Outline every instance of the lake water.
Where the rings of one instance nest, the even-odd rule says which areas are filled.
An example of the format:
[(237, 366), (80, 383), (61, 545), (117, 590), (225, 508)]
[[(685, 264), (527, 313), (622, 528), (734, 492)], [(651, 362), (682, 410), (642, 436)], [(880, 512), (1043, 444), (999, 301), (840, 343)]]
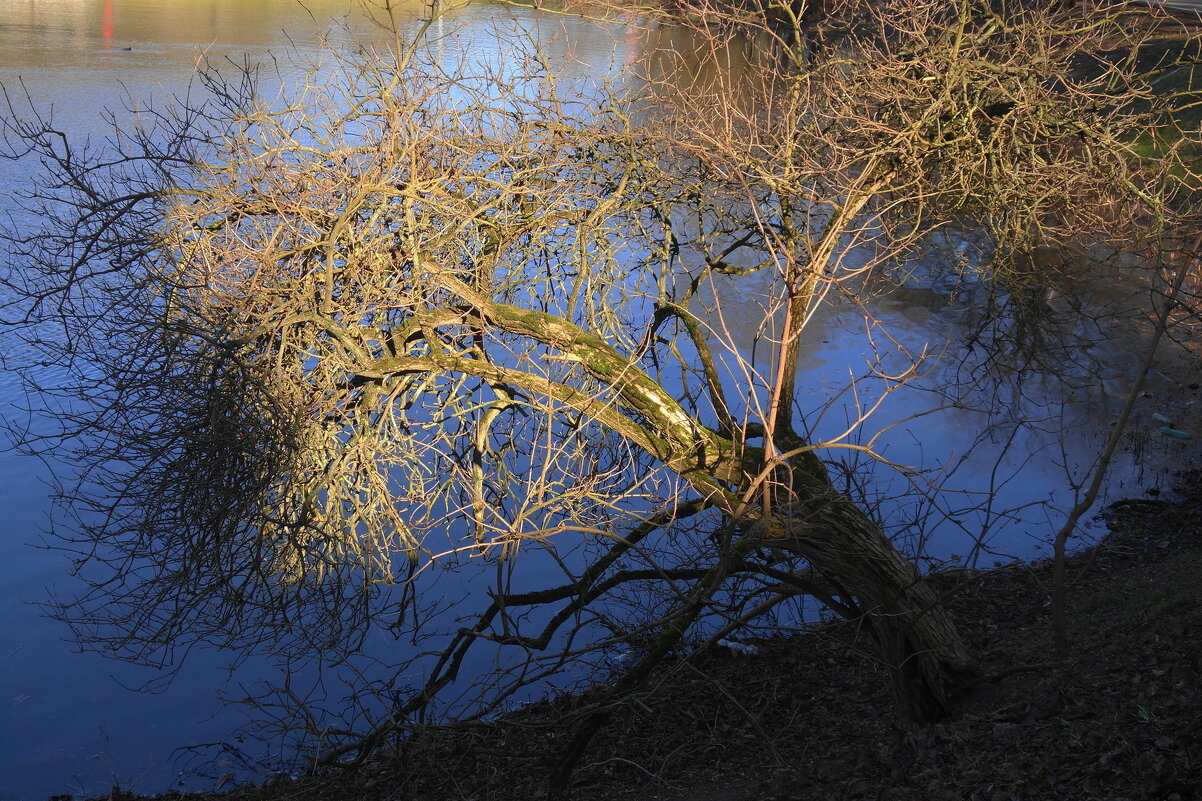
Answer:
[[(31, 457), (0, 453), (0, 794), (0, 801), (39, 799), (55, 793), (97, 794), (115, 785), (149, 791), (196, 785), (175, 749), (220, 742), (245, 719), (239, 711), (219, 707), (217, 693), (234, 695), (269, 669), (264, 658), (226, 671), (223, 656), (197, 652), (173, 679), (74, 650), (63, 627), (43, 618), (32, 603), (47, 598), (47, 586), (70, 587), (65, 559), (37, 546), (50, 510), (46, 467)], [(0, 81), (18, 102), (24, 92), (44, 108), (52, 107), (57, 125), (76, 135), (99, 131), (101, 108), (117, 114), (147, 98), (187, 92), (201, 60), (249, 60), (275, 68), (286, 49), (310, 50), (335, 19), (346, 23), (330, 36), (346, 45), (379, 35), (348, 0), (307, 0), (305, 12), (290, 0), (5, 0), (0, 6)], [(882, 442), (886, 455), (898, 463), (938, 468), (962, 461), (939, 504), (945, 512), (994, 496), (993, 506), (940, 527), (928, 549), (936, 560), (967, 553), (983, 561), (1037, 555), (1060, 510), (1071, 501), (1065, 464), (1077, 475), (1101, 445), (1136, 358), (1139, 333), (1118, 329), (1106, 332), (1101, 380), (1064, 403), (1043, 406), (1049, 429), (1069, 425), (1071, 434), (1063, 442), (1036, 427), (1000, 428), (982, 438), (988, 446), (969, 449), (995, 417), (961, 407), (936, 411), (946, 399), (918, 390), (889, 401), (878, 414), (876, 428), (901, 422)], [(479, 3), (447, 17), (441, 43), (449, 63), (463, 55), (493, 61), (506, 58), (495, 37), (496, 26), (523, 29), (580, 73), (611, 69), (638, 40), (638, 33)], [(872, 356), (859, 308), (833, 306), (813, 320), (805, 363), (811, 409), (831, 408), (810, 418), (818, 434), (837, 433), (847, 424), (848, 406), (839, 392)], [(870, 308), (897, 343), (913, 350), (958, 339), (973, 315), (954, 299), (970, 297), (973, 289), (914, 279), (903, 289), (882, 295)], [(1148, 436), (1134, 438), (1115, 468), (1114, 492), (1129, 493), (1163, 482), (1167, 471), (1194, 458), (1195, 445)], [(1148, 415), (1189, 404), (1192, 365), (1179, 361), (1165, 365), (1149, 387), (1153, 397), (1141, 406), (1138, 431), (1153, 432)], [(751, 339), (757, 322), (755, 302), (733, 286), (723, 291), (733, 337)], [(7, 419), (20, 420), (24, 392), (12, 376), (0, 375), (0, 401)], [(951, 357), (928, 378), (928, 388), (946, 386), (960, 373)], [(1061, 390), (1042, 388), (1038, 375), (1024, 386), (1037, 407)], [(889, 507), (894, 516), (924, 516), (928, 508), (903, 501)], [(11, 188), (23, 176), (8, 165), (0, 182)], [(904, 482), (881, 481), (880, 493), (899, 492)], [(158, 680), (162, 687), (154, 694), (129, 690)], [(231, 773), (248, 775), (233, 755), (225, 761)], [(405, 10), (414, 17), (422, 10), (420, 2)], [(929, 415), (905, 424), (911, 414)]]
[[(217, 692), (235, 696), (266, 670), (265, 661), (252, 661), (233, 672), (225, 671), (225, 657), (199, 653), (159, 692), (151, 694), (129, 690), (168, 677), (76, 651), (64, 627), (44, 618), (34, 602), (46, 600), (48, 587), (63, 583), (69, 567), (63, 556), (37, 548), (50, 511), (48, 473), (38, 460), (9, 453), (0, 455), (1, 563), (0, 576), (0, 800), (37, 799), (60, 793), (97, 794), (117, 785), (150, 791), (194, 786), (196, 779), (176, 775), (189, 761), (174, 749), (219, 742), (246, 719), (239, 711), (219, 709)], [(0, 4), (0, 80), (18, 107), (25, 93), (43, 109), (51, 109), (56, 126), (76, 136), (103, 130), (100, 111), (111, 108), (120, 120), (123, 109), (191, 90), (198, 63), (249, 60), (269, 72), (284, 64), (282, 81), (290, 78), (284, 55), (292, 46), (303, 53), (316, 48), (321, 32), (340, 44), (369, 43), (381, 32), (362, 17), (354, 0), (309, 0), (304, 7), (288, 0), (6, 0)], [(613, 32), (586, 26), (567, 34), (561, 21), (549, 17), (525, 18), (501, 7), (483, 5), (448, 17), (435, 31), (448, 61), (466, 53), (485, 59), (501, 58), (494, 33), (497, 26), (520, 27), (562, 59), (570, 49), (582, 65), (594, 55), (601, 65), (613, 55)], [(12, 376), (0, 375), (0, 399), (7, 419), (20, 419), (24, 393)], [(7, 163), (2, 181), (7, 188), (21, 182), (22, 173)], [(400, 10), (412, 20), (425, 8), (419, 1)], [(230, 770), (246, 775), (233, 755), (225, 761)]]

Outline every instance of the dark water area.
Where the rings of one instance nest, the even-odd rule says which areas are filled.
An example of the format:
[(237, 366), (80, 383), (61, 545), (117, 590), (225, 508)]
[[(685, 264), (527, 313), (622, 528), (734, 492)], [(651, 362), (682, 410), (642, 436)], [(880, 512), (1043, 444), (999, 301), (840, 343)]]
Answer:
[[(865, 305), (832, 301), (809, 322), (803, 362), (807, 424), (814, 435), (856, 462), (867, 432), (883, 432), (872, 444), (881, 457), (909, 471), (863, 463), (887, 518), (912, 539), (905, 547), (927, 554), (930, 563), (983, 564), (1039, 556), (1103, 443), (1129, 383), (1145, 331), (1122, 323), (1089, 334), (1095, 368), (1066, 391), (1067, 367), (1033, 373), (1009, 391), (1005, 380), (967, 383), (973, 364), (960, 347), (974, 329), (974, 286), (933, 273), (909, 276), (900, 287), (880, 287)], [(70, 594), (69, 561), (42, 546), (51, 510), (53, 464), (8, 450), (0, 463), (0, 801), (29, 801), (55, 794), (97, 794), (115, 786), (147, 792), (215, 785), (188, 770), (210, 760), (209, 776), (264, 777), (260, 769), (290, 771), (290, 757), (250, 743), (220, 746), (247, 717), (239, 707), (221, 707), (217, 697), (239, 698), (273, 671), (270, 654), (258, 654), (231, 668), (228, 655), (197, 650), (176, 673), (134, 667), (75, 649), (64, 626), (47, 619), (38, 605), (53, 587)], [(357, 14), (351, 0), (310, 0), (303, 9), (289, 0), (8, 0), (0, 6), (0, 80), (18, 112), (34, 103), (73, 136), (103, 136), (105, 108), (119, 121), (148, 101), (197, 91), (196, 69), (203, 62), (257, 63), (284, 84), (301, 73), (289, 66), (288, 53), (315, 54), (323, 34), (337, 47), (364, 47), (382, 33)], [(481, 3), (451, 12), (431, 34), (447, 65), (473, 60), (502, 66), (514, 52), (499, 42), (498, 30), (519, 31), (580, 78), (614, 71), (646, 42), (637, 29), (519, 11)], [(1195, 364), (1167, 353), (1138, 409), (1137, 422), (1112, 471), (1111, 498), (1169, 485), (1171, 472), (1197, 459), (1197, 442), (1158, 438), (1156, 415), (1193, 414)], [(725, 317), (709, 319), (736, 350), (751, 352), (755, 338), (772, 332), (756, 299), (764, 288), (745, 283), (716, 287)], [(885, 386), (848, 389), (871, 365), (899, 365), (924, 348), (933, 354), (921, 379), (875, 404)], [(26, 420), (27, 390), (10, 372), (0, 372), (0, 414), (17, 428)], [(37, 165), (4, 166), (5, 198), (31, 177)], [(552, 559), (532, 555), (525, 566), (533, 577), (556, 569)], [(20, 361), (20, 345), (6, 334), (5, 357)], [(30, 220), (0, 199), (0, 209), (19, 225)], [(864, 409), (875, 411), (859, 432), (851, 431)], [(971, 248), (970, 238), (950, 238), (946, 248)], [(406, 11), (414, 21), (426, 6), (417, 1)], [(56, 369), (49, 366), (39, 380), (53, 385)]]

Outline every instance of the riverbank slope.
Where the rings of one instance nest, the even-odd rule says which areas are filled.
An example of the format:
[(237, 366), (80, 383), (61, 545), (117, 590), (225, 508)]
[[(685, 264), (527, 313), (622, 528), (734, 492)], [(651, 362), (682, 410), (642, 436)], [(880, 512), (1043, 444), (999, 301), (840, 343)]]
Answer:
[[(1049, 612), (1051, 565), (1043, 562), (945, 574), (939, 582), (966, 637), (994, 677), (967, 700), (959, 718), (930, 728), (908, 728), (897, 724), (867, 636), (852, 623), (831, 623), (803, 635), (760, 642), (757, 654), (711, 653), (665, 666), (645, 694), (622, 705), (576, 767), (574, 800), (743, 801), (777, 799), (945, 799), (993, 801), (1016, 799), (1089, 799), (1187, 801), (1202, 794), (1202, 472), (1183, 475), (1178, 498), (1127, 499), (1106, 510), (1111, 533), (1099, 546), (1072, 558), (1069, 573), (1073, 640), (1071, 660), (1058, 665), (1052, 653)], [(316, 777), (187, 798), (197, 801), (338, 801), (342, 799), (526, 801), (543, 797), (545, 781), (571, 729), (570, 713), (582, 699), (565, 697), (531, 706), (500, 722), (439, 728), (354, 774)]]

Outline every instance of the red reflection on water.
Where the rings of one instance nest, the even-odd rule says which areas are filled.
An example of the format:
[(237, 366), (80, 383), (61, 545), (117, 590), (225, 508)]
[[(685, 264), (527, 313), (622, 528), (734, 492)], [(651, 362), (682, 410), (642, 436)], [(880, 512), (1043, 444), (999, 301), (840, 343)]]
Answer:
[(112, 43), (112, 18), (113, 16), (111, 0), (106, 0), (103, 10), (102, 25), (102, 30), (101, 30), (103, 41), (106, 47), (110, 47)]

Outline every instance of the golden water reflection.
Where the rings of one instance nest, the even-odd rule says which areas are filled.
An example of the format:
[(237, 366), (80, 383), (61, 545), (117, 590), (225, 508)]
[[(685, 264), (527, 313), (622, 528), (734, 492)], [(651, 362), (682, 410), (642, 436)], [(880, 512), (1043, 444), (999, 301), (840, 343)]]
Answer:
[[(270, 46), (280, 41), (281, 33), (303, 34), (330, 27), (333, 21), (348, 21), (360, 30), (370, 30), (355, 0), (308, 0), (303, 7), (295, 0), (8, 0), (0, 5), (0, 38), (5, 46), (0, 51), (0, 67), (45, 66), (64, 68), (83, 63), (104, 63), (99, 56), (106, 51), (133, 52), (142, 47), (157, 50), (176, 45)], [(405, 0), (401, 4), (403, 12), (415, 19), (424, 9), (423, 0)]]

